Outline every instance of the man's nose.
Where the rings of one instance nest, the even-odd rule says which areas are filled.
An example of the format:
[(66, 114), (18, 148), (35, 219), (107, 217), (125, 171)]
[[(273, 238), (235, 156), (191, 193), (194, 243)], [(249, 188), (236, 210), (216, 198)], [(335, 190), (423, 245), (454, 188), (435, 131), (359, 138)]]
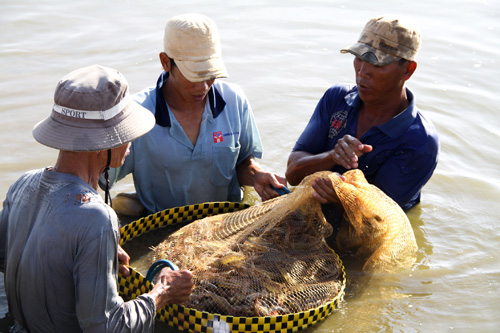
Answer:
[(371, 66), (371, 65), (364, 61), (361, 61), (359, 65), (358, 72), (359, 75), (362, 76), (368, 76), (370, 72)]
[(200, 82), (196, 82), (194, 86), (196, 90), (203, 91), (207, 90), (209, 86), (208, 81), (204, 81)]

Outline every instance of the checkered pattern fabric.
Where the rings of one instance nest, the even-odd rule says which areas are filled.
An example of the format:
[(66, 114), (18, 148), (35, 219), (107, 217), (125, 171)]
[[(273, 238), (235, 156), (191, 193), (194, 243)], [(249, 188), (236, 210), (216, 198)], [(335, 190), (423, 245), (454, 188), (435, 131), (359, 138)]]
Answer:
[[(286, 315), (255, 317), (237, 317), (215, 314), (199, 311), (175, 304), (166, 306), (157, 312), (157, 319), (181, 331), (194, 332), (205, 332), (209, 333), (216, 332), (254, 332), (258, 333), (263, 332), (288, 333), (304, 329), (324, 319), (337, 308), (344, 295), (345, 281), (345, 274), (343, 270), (343, 285), (342, 290), (334, 299), (322, 306), (303, 312)], [(241, 210), (250, 207), (246, 204), (226, 202), (213, 202), (201, 204), (179, 207), (163, 211), (140, 219), (121, 228), (121, 245), (143, 233), (160, 228), (164, 226), (188, 221), (192, 221), (209, 216)], [(119, 273), (119, 293), (126, 300), (133, 299), (142, 294), (148, 292), (152, 289), (152, 284), (139, 272), (131, 268), (131, 275), (125, 278)]]

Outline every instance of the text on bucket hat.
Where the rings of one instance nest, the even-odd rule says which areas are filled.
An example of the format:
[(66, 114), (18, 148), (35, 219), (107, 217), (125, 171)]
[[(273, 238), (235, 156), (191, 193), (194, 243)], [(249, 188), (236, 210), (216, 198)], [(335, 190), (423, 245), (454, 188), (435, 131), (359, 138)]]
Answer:
[(188, 13), (172, 17), (166, 24), (164, 38), (164, 48), (165, 52), (170, 58), (174, 59), (181, 72), (186, 79), (192, 82), (200, 82), (219, 78), (228, 77), (227, 71), (221, 57), (221, 48), (219, 35), (217, 27), (214, 21), (206, 16), (194, 13)]
[(53, 148), (69, 151), (97, 151), (115, 148), (134, 140), (151, 130), (155, 123), (153, 114), (132, 100), (128, 91), (128, 84), (124, 76), (116, 70), (98, 65), (93, 65), (72, 71), (61, 79), (56, 88), (54, 96), (54, 104), (51, 114), (33, 127), (33, 136), (38, 142)]
[(340, 50), (343, 53), (351, 53), (369, 63), (380, 66), (387, 65), (392, 63), (402, 58), (407, 60), (414, 61), (421, 44), (421, 35), (417, 29), (406, 24), (399, 19), (383, 17), (369, 19), (359, 37), (358, 42), (348, 47)]

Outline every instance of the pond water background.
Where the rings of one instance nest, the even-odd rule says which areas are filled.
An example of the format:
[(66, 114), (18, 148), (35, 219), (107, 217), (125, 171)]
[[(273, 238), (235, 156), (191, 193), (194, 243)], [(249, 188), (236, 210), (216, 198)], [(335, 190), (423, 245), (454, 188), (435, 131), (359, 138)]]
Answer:
[[(198, 12), (211, 16), (218, 25), (222, 41), (223, 57), (230, 75), (229, 80), (240, 85), (249, 97), (264, 145), (263, 167), (283, 175), (288, 155), (324, 91), (335, 82), (354, 82), (352, 56), (340, 54), (339, 49), (356, 41), (361, 29), (369, 18), (388, 13), (410, 18), (420, 26), (423, 37), (423, 44), (418, 57), (418, 69), (407, 85), (415, 94), (418, 107), (434, 122), (442, 141), (439, 164), (432, 178), (423, 190), (422, 203), (408, 212), (419, 246), (418, 260), (412, 269), (400, 273), (373, 278), (349, 292), (338, 310), (322, 322), (310, 328), (308, 332), (433, 332), (456, 331), (492, 332), (500, 330), (500, 280), (500, 205), (499, 100), (500, 2), (475, 0), (366, 1), (324, 0), (302, 1), (207, 1), (115, 0), (109, 1), (1, 0), (0, 5), (0, 175), (0, 193), (3, 200), (10, 185), (25, 171), (54, 164), (57, 152), (36, 143), (31, 134), (33, 125), (50, 113), (56, 81), (71, 70), (96, 63), (118, 69), (127, 76), (132, 93), (155, 83), (160, 71), (158, 54), (162, 49), (163, 26), (169, 17), (186, 12)], [(7, 311), (3, 279), (0, 273), (0, 319)], [(114, 193), (133, 190), (131, 177), (126, 179), (113, 188)]]

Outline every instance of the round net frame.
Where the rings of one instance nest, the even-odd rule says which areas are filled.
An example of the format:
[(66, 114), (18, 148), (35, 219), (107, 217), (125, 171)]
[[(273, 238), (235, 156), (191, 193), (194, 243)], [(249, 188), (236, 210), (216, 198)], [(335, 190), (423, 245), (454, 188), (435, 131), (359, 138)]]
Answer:
[[(184, 305), (169, 305), (158, 311), (158, 319), (178, 329), (196, 332), (210, 332), (223, 330), (243, 332), (271, 332), (294, 331), (305, 328), (323, 319), (336, 309), (343, 296), (345, 287), (345, 273), (340, 259), (323, 241), (331, 232), (331, 227), (324, 219), (319, 205), (310, 200), (311, 191), (310, 186), (299, 186), (292, 193), (252, 207), (239, 203), (217, 202), (175, 208), (157, 213), (136, 221), (122, 228), (121, 244), (146, 232), (168, 225), (195, 220), (168, 237), (166, 241), (156, 247), (154, 259), (167, 258), (183, 269), (191, 269), (196, 285), (190, 300)], [(151, 283), (143, 278), (141, 273), (134, 270), (130, 277), (119, 276), (120, 294), (126, 299), (132, 299), (152, 288)]]

